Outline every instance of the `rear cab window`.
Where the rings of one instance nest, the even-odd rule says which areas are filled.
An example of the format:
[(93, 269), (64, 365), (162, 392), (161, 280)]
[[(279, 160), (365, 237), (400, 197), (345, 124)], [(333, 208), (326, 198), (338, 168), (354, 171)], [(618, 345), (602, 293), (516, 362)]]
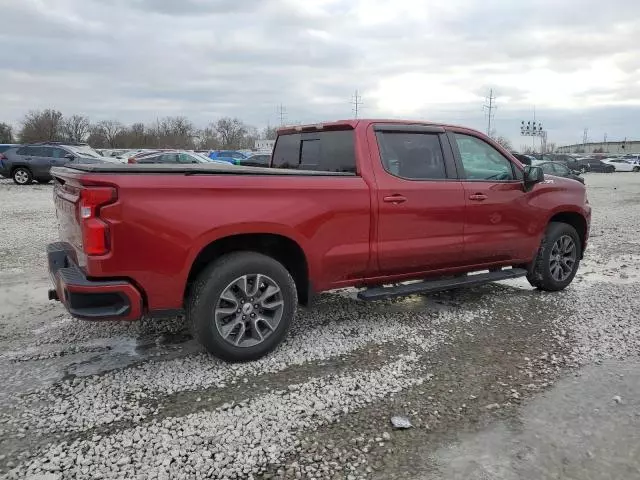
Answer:
[(377, 131), (376, 134), (382, 163), (385, 170), (391, 175), (410, 180), (443, 180), (448, 178), (443, 151), (439, 134), (435, 133), (392, 131)]
[(356, 163), (353, 130), (333, 130), (318, 132), (305, 132), (279, 135), (274, 148), (272, 166), (274, 168), (296, 169), (329, 172), (351, 173), (356, 174), (357, 170)]

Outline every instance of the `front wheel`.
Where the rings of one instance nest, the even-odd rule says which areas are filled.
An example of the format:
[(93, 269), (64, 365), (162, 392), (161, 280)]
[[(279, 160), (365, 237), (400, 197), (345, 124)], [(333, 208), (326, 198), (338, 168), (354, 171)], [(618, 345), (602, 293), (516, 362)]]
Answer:
[(12, 176), (14, 182), (18, 185), (30, 185), (33, 181), (33, 177), (30, 170), (25, 167), (18, 167), (13, 171)]
[(571, 283), (577, 272), (581, 256), (581, 241), (574, 227), (566, 223), (552, 222), (548, 226), (535, 259), (530, 267), (527, 279), (531, 285), (541, 290), (550, 291), (556, 291), (563, 290)]
[(262, 357), (277, 347), (285, 337), (296, 309), (297, 295), (295, 283), (286, 268), (273, 258), (254, 252), (239, 252), (226, 255), (215, 261), (201, 273), (192, 289), (188, 300), (187, 315), (196, 338), (212, 354), (224, 360), (236, 362), (254, 360)]
[(636, 166), (634, 167), (633, 168), (633, 172), (640, 172), (640, 166)]

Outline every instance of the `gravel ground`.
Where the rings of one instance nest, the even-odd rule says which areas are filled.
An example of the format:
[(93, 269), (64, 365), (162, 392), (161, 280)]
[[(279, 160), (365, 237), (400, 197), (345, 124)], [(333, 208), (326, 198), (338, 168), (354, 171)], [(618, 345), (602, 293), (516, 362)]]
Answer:
[[(193, 341), (180, 319), (126, 323), (91, 323), (75, 321), (56, 303), (45, 301), (48, 285), (43, 247), (57, 236), (50, 186), (19, 187), (0, 179), (0, 418), (0, 478), (124, 478), (439, 479), (640, 478), (640, 375), (640, 340), (638, 287), (640, 280), (640, 174), (586, 175), (594, 215), (589, 249), (574, 283), (566, 291), (550, 295), (535, 291), (522, 279), (467, 290), (370, 304), (358, 302), (350, 290), (323, 295), (313, 307), (299, 311), (288, 339), (274, 354), (254, 363), (229, 365), (210, 357)], [(389, 419), (404, 416), (413, 424), (409, 429), (395, 429)]]

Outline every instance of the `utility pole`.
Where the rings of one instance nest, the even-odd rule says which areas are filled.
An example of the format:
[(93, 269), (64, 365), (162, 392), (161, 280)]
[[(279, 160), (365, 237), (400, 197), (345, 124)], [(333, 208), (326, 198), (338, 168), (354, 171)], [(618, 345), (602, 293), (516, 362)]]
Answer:
[(280, 124), (281, 127), (285, 125), (286, 109), (287, 108), (284, 108), (282, 104), (280, 104), (278, 114), (279, 112)]
[(487, 131), (487, 136), (491, 137), (491, 124), (492, 118), (494, 114), (493, 111), (498, 107), (493, 103), (496, 98), (493, 94), (493, 89), (490, 89), (489, 96), (485, 99), (488, 103), (483, 106), (483, 108), (487, 113), (488, 122)]
[(356, 119), (359, 117), (360, 108), (362, 104), (362, 98), (359, 94), (358, 90), (356, 89), (354, 94), (352, 98), (351, 104), (353, 105), (353, 109), (352, 110)]
[(586, 146), (588, 139), (588, 129), (589, 128), (585, 127), (583, 133), (583, 149), (585, 154), (587, 153), (586, 150)]
[(608, 153), (607, 137), (607, 133), (605, 133), (604, 136), (603, 152), (607, 152)]

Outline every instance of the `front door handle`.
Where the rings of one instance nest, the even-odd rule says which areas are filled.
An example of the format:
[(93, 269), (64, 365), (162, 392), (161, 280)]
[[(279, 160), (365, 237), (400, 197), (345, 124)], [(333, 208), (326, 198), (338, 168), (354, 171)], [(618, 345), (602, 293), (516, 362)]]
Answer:
[(384, 202), (389, 203), (398, 204), (403, 203), (407, 201), (407, 198), (403, 196), (398, 194), (394, 194), (394, 195), (384, 197), (383, 200)]
[(471, 200), (478, 201), (483, 201), (487, 199), (487, 196), (484, 194), (480, 193), (476, 193), (469, 196), (470, 201)]

